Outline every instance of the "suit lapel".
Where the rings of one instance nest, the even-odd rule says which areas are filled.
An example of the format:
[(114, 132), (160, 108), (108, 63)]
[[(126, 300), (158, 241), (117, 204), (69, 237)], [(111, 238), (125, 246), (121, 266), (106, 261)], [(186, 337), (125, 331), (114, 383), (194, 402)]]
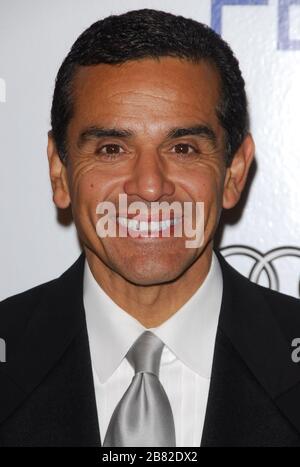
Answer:
[[(54, 413), (60, 405), (61, 410), (56, 413), (57, 420), (62, 415), (67, 423), (66, 417), (72, 421), (72, 427), (68, 427), (69, 433), (64, 432), (64, 426), (57, 428), (62, 431), (56, 434), (58, 441), (64, 445), (63, 438), (65, 437), (66, 445), (72, 445), (72, 439), (80, 444), (80, 439), (84, 440), (86, 444), (99, 445), (100, 439), (92, 377), (91, 365), (83, 302), (83, 283), (84, 253), (78, 259), (64, 274), (54, 281), (42, 286), (41, 297), (18, 344), (14, 353), (1, 368), (0, 377), (1, 396), (0, 405), (0, 423), (4, 421), (21, 406), (21, 413), (24, 404), (24, 414), (30, 406), (29, 397), (34, 390), (36, 399), (41, 400), (41, 416), (51, 419), (51, 409)], [(43, 383), (46, 378), (50, 388), (53, 383), (53, 390), (61, 385), (60, 392), (52, 397), (57, 397), (57, 406), (50, 404)], [(30, 411), (33, 419), (40, 415)], [(68, 381), (73, 380), (73, 385), (68, 386)], [(48, 407), (44, 407), (43, 401), (47, 401)], [(35, 446), (40, 442), (36, 437)], [(37, 427), (40, 422), (37, 418)], [(73, 390), (74, 386), (78, 389)]]
[(264, 296), (259, 288), (252, 284), (229, 265), (220, 254), (216, 251), (222, 268), (224, 285), (221, 310), (216, 340), (212, 375), (205, 423), (201, 445), (278, 445), (300, 443), (300, 413), (296, 414), (288, 394), (294, 398), (294, 404), (299, 393), (300, 374), (299, 367), (292, 362), (290, 345), (285, 338)]

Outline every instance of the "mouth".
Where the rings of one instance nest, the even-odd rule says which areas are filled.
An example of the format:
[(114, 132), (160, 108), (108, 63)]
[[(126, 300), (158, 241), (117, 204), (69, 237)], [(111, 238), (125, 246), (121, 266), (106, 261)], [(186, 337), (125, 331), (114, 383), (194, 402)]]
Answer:
[(134, 219), (118, 216), (117, 221), (122, 230), (130, 231), (134, 233), (135, 235), (140, 234), (141, 236), (150, 234), (151, 235), (156, 235), (170, 230), (170, 237), (175, 226), (181, 222), (182, 222), (182, 218), (175, 218), (165, 219), (161, 221), (147, 221), (145, 220), (141, 221)]

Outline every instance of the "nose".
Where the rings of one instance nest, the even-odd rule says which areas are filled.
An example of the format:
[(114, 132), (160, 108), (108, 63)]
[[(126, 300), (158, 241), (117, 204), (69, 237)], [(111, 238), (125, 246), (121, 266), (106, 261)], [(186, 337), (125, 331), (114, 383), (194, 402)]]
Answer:
[(154, 151), (144, 150), (137, 158), (131, 174), (124, 184), (124, 192), (128, 195), (137, 196), (148, 202), (157, 201), (164, 197), (173, 195), (175, 191), (175, 185), (167, 176), (167, 171), (166, 164), (161, 160), (159, 155)]

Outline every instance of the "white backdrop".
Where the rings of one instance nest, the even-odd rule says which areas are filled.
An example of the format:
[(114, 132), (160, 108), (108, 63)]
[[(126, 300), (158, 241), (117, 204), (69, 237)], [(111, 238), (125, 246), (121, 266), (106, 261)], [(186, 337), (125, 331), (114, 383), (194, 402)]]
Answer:
[(299, 186), (300, 178), (300, 0), (159, 0), (155, 1), (133, 0), (0, 0), (0, 201), (1, 223), (0, 262), (1, 268), (0, 299), (24, 290), (61, 274), (77, 257), (80, 250), (74, 226), (64, 226), (58, 222), (56, 210), (52, 202), (46, 153), (46, 138), (50, 123), (50, 109), (55, 77), (59, 66), (77, 36), (93, 22), (110, 14), (146, 7), (160, 9), (190, 17), (213, 26), (228, 41), (238, 57), (247, 84), (253, 133), (256, 143), (256, 168), (252, 172), (252, 182), (243, 198), (241, 207), (225, 218), (227, 224), (219, 237), (223, 253), (233, 265), (252, 280), (295, 296), (299, 296), (300, 244)]

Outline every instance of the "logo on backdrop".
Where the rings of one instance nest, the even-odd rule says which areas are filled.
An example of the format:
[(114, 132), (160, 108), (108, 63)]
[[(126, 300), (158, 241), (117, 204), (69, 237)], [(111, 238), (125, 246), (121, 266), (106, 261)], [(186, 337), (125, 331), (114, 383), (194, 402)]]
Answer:
[[(291, 37), (291, 21), (293, 17), (293, 9), (296, 7), (300, 7), (300, 0), (278, 0), (277, 7), (277, 48), (280, 50), (300, 50), (300, 39), (295, 39)], [(223, 7), (230, 6), (247, 6), (256, 7), (269, 6), (269, 0), (212, 0), (211, 7), (211, 26), (217, 33), (222, 34), (222, 13)], [(263, 8), (261, 14), (265, 14)], [(300, 30), (299, 35), (300, 37)]]
[[(219, 249), (224, 257), (237, 256), (248, 257), (255, 261), (249, 273), (248, 278), (259, 285), (263, 271), (266, 274), (269, 288), (280, 292), (280, 267), (276, 264), (276, 260), (286, 257), (296, 257), (300, 260), (300, 248), (287, 246), (276, 248), (271, 250), (264, 254), (258, 250), (248, 246), (238, 245), (234, 245), (225, 247)], [(300, 279), (297, 287), (299, 296), (300, 298)]]

